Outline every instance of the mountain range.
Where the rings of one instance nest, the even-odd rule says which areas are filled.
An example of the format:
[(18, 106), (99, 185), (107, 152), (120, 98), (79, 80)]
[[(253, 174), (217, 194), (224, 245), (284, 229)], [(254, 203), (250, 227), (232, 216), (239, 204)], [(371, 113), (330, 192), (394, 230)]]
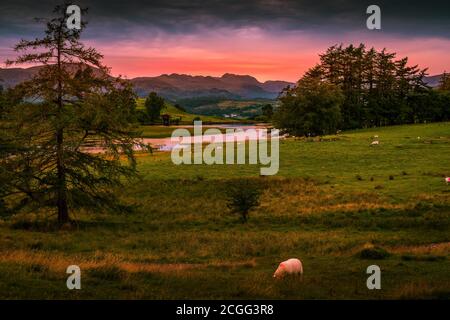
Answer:
[(140, 96), (146, 96), (150, 91), (154, 91), (167, 98), (175, 101), (179, 99), (193, 98), (201, 96), (218, 97), (222, 97), (226, 99), (246, 99), (263, 98), (272, 99), (276, 98), (281, 90), (286, 87), (294, 84), (286, 81), (272, 81), (260, 82), (254, 77), (247, 75), (239, 75), (227, 73), (220, 77), (204, 76), (194, 76), (183, 74), (166, 74), (155, 77), (140, 77), (129, 80), (133, 83), (136, 93)]
[[(238, 100), (241, 99), (255, 99), (259, 98), (270, 99), (275, 99), (283, 88), (294, 85), (294, 83), (283, 81), (269, 81), (261, 82), (249, 75), (239, 75), (227, 73), (220, 77), (206, 76), (195, 76), (183, 74), (165, 74), (154, 77), (139, 77), (130, 79), (138, 96), (143, 97), (147, 96), (149, 92), (154, 91), (165, 98), (174, 101), (202, 97), (209, 97)], [(31, 78), (42, 67), (36, 66), (28, 68), (0, 68), (0, 78), (4, 82), (0, 82), (3, 86), (10, 87)], [(442, 75), (425, 77), (425, 82), (432, 87), (437, 86)]]
[[(254, 77), (247, 75), (239, 75), (227, 73), (220, 77), (204, 76), (195, 76), (183, 74), (165, 74), (154, 77), (139, 77), (130, 79), (139, 97), (146, 97), (152, 91), (156, 92), (167, 99), (174, 101), (191, 98), (202, 97), (214, 97), (228, 99), (248, 99), (261, 98), (272, 99), (276, 98), (280, 91), (287, 86), (294, 84), (286, 81), (272, 81), (260, 82)], [(39, 71), (40, 66), (26, 68), (0, 68), (0, 79), (4, 80), (0, 84), (6, 87), (12, 87), (19, 83), (29, 79)]]

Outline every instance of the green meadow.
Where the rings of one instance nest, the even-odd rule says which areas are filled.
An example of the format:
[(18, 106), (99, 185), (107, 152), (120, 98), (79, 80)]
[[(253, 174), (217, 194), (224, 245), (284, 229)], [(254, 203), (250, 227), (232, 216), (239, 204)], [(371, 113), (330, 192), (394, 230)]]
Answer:
[[(44, 213), (24, 214), (1, 220), (0, 225), (0, 299), (27, 299), (239, 299), (408, 299), (450, 298), (450, 187), (443, 180), (450, 175), (450, 122), (387, 127), (344, 132), (338, 135), (307, 139), (291, 137), (280, 142), (280, 170), (276, 176), (264, 177), (259, 176), (259, 165), (173, 165), (169, 153), (138, 154), (138, 166), (141, 178), (130, 182), (124, 190), (117, 190), (126, 202), (136, 207), (133, 212), (96, 213), (74, 212), (77, 223), (71, 228), (55, 229), (53, 221), (54, 217), (42, 218)], [(239, 179), (251, 179), (263, 189), (259, 206), (250, 212), (249, 221), (244, 224), (228, 210), (226, 190)], [(280, 262), (293, 257), (301, 259), (304, 267), (304, 279), (275, 279), (271, 276)], [(67, 290), (66, 285), (66, 267), (77, 264), (81, 269), (81, 290)], [(381, 268), (381, 290), (367, 290), (367, 267), (376, 264)], [(380, 145), (371, 146), (376, 135)]]

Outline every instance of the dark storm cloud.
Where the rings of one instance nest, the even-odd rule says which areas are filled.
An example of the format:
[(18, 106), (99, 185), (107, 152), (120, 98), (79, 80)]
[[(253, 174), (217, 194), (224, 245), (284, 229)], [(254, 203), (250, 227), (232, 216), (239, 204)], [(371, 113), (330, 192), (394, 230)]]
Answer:
[[(365, 31), (366, 9), (369, 4), (378, 4), (382, 11), (382, 32), (412, 36), (437, 36), (450, 38), (450, 0), (410, 1), (389, 1), (385, 0), (361, 1), (336, 0), (332, 1), (304, 0), (211, 0), (207, 1), (191, 0), (111, 1), (106, 0), (92, 1), (80, 0), (72, 3), (89, 7), (89, 13), (86, 17), (90, 24), (87, 35), (90, 37), (117, 38), (127, 37), (131, 31), (137, 28), (152, 30), (160, 30), (171, 33), (192, 33), (200, 30), (224, 27), (242, 27), (255, 26), (275, 32), (290, 30), (300, 30), (331, 34), (354, 31)], [(0, 36), (26, 36), (34, 34), (37, 26), (33, 22), (33, 17), (47, 17), (54, 5), (61, 2), (48, 0), (34, 1), (15, 0), (0, 4)]]

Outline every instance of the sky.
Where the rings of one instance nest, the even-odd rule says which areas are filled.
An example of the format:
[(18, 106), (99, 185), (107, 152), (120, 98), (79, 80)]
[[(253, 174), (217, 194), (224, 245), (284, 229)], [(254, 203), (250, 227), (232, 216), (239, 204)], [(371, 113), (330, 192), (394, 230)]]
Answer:
[[(176, 73), (183, 74), (220, 76), (225, 73), (249, 74), (261, 81), (272, 80), (297, 81), (305, 71), (319, 61), (319, 54), (334, 44), (354, 44), (365, 43), (367, 47), (384, 48), (400, 57), (408, 56), (411, 64), (429, 68), (429, 75), (450, 71), (450, 0), (409, 1), (401, 0), (362, 0), (356, 1), (342, 0), (326, 1), (314, 0), (156, 0), (139, 1), (133, 0), (118, 1), (114, 0), (79, 1), (74, 0), (73, 4), (88, 8), (88, 13), (81, 18), (89, 23), (80, 40), (94, 47), (104, 55), (104, 63), (110, 67), (113, 75), (122, 75), (128, 78)], [(10, 1), (0, 0), (0, 62), (16, 56), (11, 47), (21, 39), (33, 39), (43, 35), (44, 26), (33, 19), (50, 17), (53, 8), (60, 1), (44, 0), (35, 1), (19, 0)], [(366, 29), (367, 7), (376, 3), (381, 9), (381, 30), (370, 30)]]

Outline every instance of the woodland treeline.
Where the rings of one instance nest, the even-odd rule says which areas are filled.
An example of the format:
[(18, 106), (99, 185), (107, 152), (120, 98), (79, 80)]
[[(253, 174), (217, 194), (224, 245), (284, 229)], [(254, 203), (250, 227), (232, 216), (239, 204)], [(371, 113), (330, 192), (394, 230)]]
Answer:
[(298, 82), (295, 87), (285, 89), (280, 98), (281, 105), (274, 117), (275, 124), (289, 132), (301, 135), (317, 135), (331, 133), (339, 129), (350, 129), (379, 126), (450, 120), (450, 109), (449, 78), (445, 73), (442, 78), (440, 88), (436, 90), (428, 87), (424, 80), (427, 70), (421, 69), (416, 65), (410, 67), (407, 57), (397, 58), (396, 53), (391, 53), (384, 49), (380, 51), (373, 49), (367, 49), (363, 43), (358, 46), (350, 45), (346, 47), (336, 45), (329, 48), (325, 53), (320, 55), (320, 63), (309, 70)]

